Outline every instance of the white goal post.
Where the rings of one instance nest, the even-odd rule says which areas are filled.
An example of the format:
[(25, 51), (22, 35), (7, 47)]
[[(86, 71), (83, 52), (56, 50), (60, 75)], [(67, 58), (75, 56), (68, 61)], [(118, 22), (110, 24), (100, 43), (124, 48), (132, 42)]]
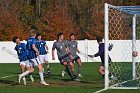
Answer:
[[(105, 46), (105, 83), (104, 85), (105, 89), (139, 89), (140, 87), (140, 51), (136, 50), (139, 48), (140, 50), (140, 42), (137, 42), (137, 40), (140, 40), (140, 6), (115, 6), (105, 3), (104, 12), (104, 26), (105, 34), (104, 32)], [(123, 41), (120, 45), (120, 46), (117, 52), (121, 53), (124, 55), (122, 56), (115, 56), (122, 59), (121, 62), (114, 62), (113, 58), (112, 61), (112, 62), (109, 66), (108, 59), (108, 55), (112, 56), (116, 55), (109, 52), (108, 47), (109, 43), (110, 43), (114, 40), (116, 40), (116, 42), (120, 40)], [(132, 56), (132, 52), (134, 51), (138, 51), (139, 55), (136, 57)], [(127, 60), (132, 58), (132, 62), (128, 62)], [(114, 46), (115, 48), (115, 45)]]

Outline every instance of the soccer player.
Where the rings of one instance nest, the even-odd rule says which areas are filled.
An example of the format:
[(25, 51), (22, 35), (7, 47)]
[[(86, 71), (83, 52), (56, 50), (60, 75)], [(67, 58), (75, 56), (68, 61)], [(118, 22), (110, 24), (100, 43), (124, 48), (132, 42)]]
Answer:
[[(100, 74), (104, 77), (105, 73), (105, 64), (104, 55), (105, 51), (104, 53), (104, 46), (105, 48), (103, 41), (102, 43), (102, 38), (103, 37), (100, 36), (96, 37), (96, 39), (99, 45), (99, 49), (98, 53), (97, 53), (93, 55), (89, 55), (87, 56), (94, 58), (92, 57), (96, 57), (100, 56), (102, 64), (101, 65), (98, 70)], [(108, 50), (111, 51), (113, 47), (113, 44), (111, 44), (110, 46), (109, 44)], [(109, 59), (108, 61), (110, 65), (111, 63), (112, 62), (110, 57), (108, 54)], [(108, 75), (111, 76), (111, 74)]]
[[(57, 52), (58, 58), (61, 64), (65, 66), (66, 70), (66, 71), (72, 79), (73, 80), (77, 80), (75, 81), (79, 80), (76, 78), (75, 68), (74, 70), (74, 65), (70, 58), (71, 57), (68, 47), (68, 41), (66, 40), (64, 40), (64, 36), (63, 33), (58, 33), (57, 38), (59, 39), (55, 42), (54, 43), (52, 49), (52, 60), (56, 60), (55, 59), (54, 53), (55, 54), (54, 52), (56, 48)], [(69, 69), (69, 67), (71, 69), (71, 73)]]
[(39, 54), (39, 52), (37, 48), (36, 47), (36, 43), (37, 41), (35, 37), (36, 37), (36, 30), (32, 29), (30, 32), (30, 37), (27, 42), (27, 46), (26, 44), (27, 48), (28, 52), (29, 50), (29, 56), (30, 60), (34, 65), (38, 67), (39, 71), (39, 75), (41, 80), (40, 83), (44, 85), (50, 85), (48, 84), (44, 81), (43, 68), (41, 64), (41, 63), (38, 58)]
[[(82, 63), (80, 58), (77, 54), (77, 52), (80, 53), (80, 52), (78, 48), (78, 42), (75, 40), (75, 36), (72, 32), (70, 35), (70, 41), (68, 42), (68, 46), (70, 50), (70, 52), (72, 56), (72, 61), (77, 63), (78, 65), (78, 77), (82, 77), (81, 72)], [(64, 78), (65, 71), (64, 72), (63, 70), (62, 75)]]
[[(19, 38), (16, 36), (13, 37), (13, 42), (16, 43), (15, 49), (17, 52), (18, 57), (20, 62), (21, 70), (22, 74), (19, 74), (23, 76), (24, 75), (25, 76), (29, 74), (30, 73), (32, 73), (34, 70), (31, 63), (29, 61), (28, 55), (28, 51), (27, 51), (25, 43), (21, 43)], [(34, 77), (33, 79), (32, 75), (30, 74), (30, 78), (33, 83), (34, 81)], [(26, 81), (25, 77), (22, 78), (24, 82), (24, 85), (26, 85)], [(25, 67), (29, 68), (28, 69), (25, 73)], [(20, 84), (20, 79), (19, 82)]]
[[(41, 35), (39, 32), (36, 36), (37, 41), (36, 46), (39, 52), (39, 58), (41, 62), (43, 68), (43, 63), (45, 62), (47, 66), (48, 74), (49, 76), (51, 74), (48, 61), (48, 57), (47, 52), (48, 54), (48, 46), (47, 46), (45, 41), (43, 40), (41, 40)], [(43, 69), (43, 74), (44, 72), (44, 67)]]

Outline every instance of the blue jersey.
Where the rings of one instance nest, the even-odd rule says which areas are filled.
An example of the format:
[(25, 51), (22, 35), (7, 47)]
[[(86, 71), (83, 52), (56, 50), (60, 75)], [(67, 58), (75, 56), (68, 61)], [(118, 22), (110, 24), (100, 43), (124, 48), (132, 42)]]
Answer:
[(47, 54), (46, 47), (46, 42), (43, 40), (39, 41), (37, 41), (36, 46), (39, 52), (39, 55), (43, 55)]
[(21, 63), (21, 61), (25, 61), (29, 59), (28, 56), (28, 50), (26, 49), (26, 45), (23, 43), (19, 44), (21, 45), (17, 45), (16, 44), (15, 49), (17, 52), (18, 57), (20, 61)]
[[(99, 49), (98, 53), (95, 54), (95, 58), (96, 57), (100, 56), (102, 63), (103, 64), (104, 64), (104, 60), (105, 62), (104, 57), (104, 52), (105, 54), (104, 47), (105, 49), (104, 43), (100, 43), (102, 44), (99, 44)], [(108, 54), (109, 59), (109, 63), (111, 63), (111, 59), (109, 55)], [(109, 51), (111, 51), (110, 48), (112, 46), (109, 46), (108, 50), (109, 48)]]
[(99, 49), (98, 53), (95, 54), (95, 58), (96, 57), (100, 56), (102, 62), (104, 63), (104, 43), (100, 43), (102, 44), (99, 44)]
[(37, 41), (35, 37), (30, 37), (27, 42), (27, 46), (26, 44), (27, 49), (29, 52), (29, 58), (32, 59), (37, 58), (36, 52), (35, 51), (32, 47), (33, 44), (35, 44), (35, 46)]

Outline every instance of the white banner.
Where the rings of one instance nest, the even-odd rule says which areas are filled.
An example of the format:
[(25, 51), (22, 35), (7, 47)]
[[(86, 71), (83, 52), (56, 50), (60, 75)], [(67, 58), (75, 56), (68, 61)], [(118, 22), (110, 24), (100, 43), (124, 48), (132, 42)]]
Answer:
[[(109, 42), (114, 45), (114, 46), (111, 52), (109, 52), (109, 54), (111, 57), (113, 62), (132, 62), (132, 44), (131, 42), (133, 41), (127, 40), (113, 40)], [(14, 51), (15, 43), (8, 41), (10, 42), (0, 42), (0, 63), (17, 63), (19, 62), (15, 49)], [(78, 47), (81, 52), (87, 54), (94, 54), (98, 52), (98, 44), (96, 40), (78, 40)], [(51, 52), (53, 43), (55, 42), (53, 41), (46, 41), (47, 44), (49, 48), (49, 52), (48, 56), (50, 64), (51, 63), (59, 63), (58, 58), (57, 60), (56, 50), (55, 52), (55, 56), (56, 60), (52, 60)], [(83, 55), (78, 54), (81, 58), (82, 62), (100, 62), (100, 57), (94, 58), (93, 59)], [(140, 63), (140, 40), (138, 40), (136, 46), (137, 44), (136, 48), (137, 46), (137, 51), (139, 52), (139, 56), (137, 57), (137, 61), (139, 61)], [(23, 42), (27, 43), (24, 41), (23, 41)]]

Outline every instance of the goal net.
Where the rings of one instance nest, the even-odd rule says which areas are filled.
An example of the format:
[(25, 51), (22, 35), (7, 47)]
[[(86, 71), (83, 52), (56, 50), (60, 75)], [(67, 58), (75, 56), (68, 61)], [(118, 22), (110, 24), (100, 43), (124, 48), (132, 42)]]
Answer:
[[(140, 6), (112, 6), (114, 5), (105, 4), (105, 88), (129, 88), (140, 88)], [(114, 45), (112, 51), (109, 51), (108, 48), (109, 43), (113, 43), (114, 42), (119, 45)], [(131, 55), (133, 51), (137, 51), (139, 54), (139, 55), (135, 57)], [(112, 61), (112, 62), (110, 65), (108, 62), (108, 55), (111, 57)]]

